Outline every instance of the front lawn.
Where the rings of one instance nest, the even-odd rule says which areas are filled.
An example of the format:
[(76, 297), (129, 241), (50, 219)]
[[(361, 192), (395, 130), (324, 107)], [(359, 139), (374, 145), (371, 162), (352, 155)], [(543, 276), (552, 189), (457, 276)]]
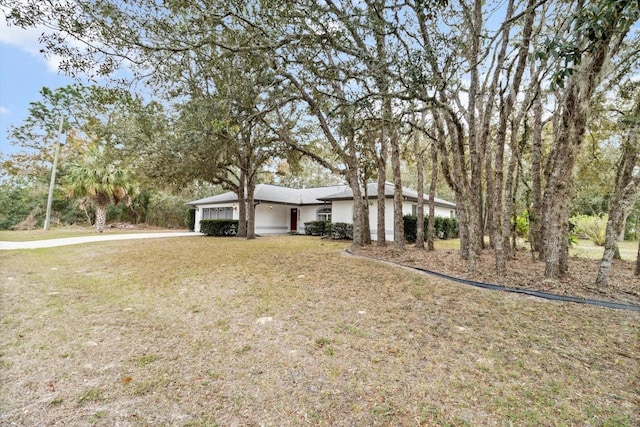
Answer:
[(342, 253), (347, 244), (303, 236), (255, 239), (189, 237), (109, 242), (37, 250), (0, 252), (0, 344), (0, 425), (168, 425), (173, 426), (282, 425), (407, 425), (532, 425), (638, 426), (639, 313), (540, 300), (518, 295), (476, 289)]

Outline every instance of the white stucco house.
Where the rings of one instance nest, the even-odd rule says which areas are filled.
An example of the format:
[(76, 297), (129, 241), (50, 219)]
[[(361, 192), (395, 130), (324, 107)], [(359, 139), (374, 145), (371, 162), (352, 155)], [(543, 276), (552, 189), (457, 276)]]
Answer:
[[(260, 183), (255, 190), (255, 232), (259, 235), (295, 233), (305, 234), (304, 223), (317, 220), (329, 220), (333, 222), (353, 223), (353, 195), (349, 185), (343, 185), (297, 189)], [(186, 203), (195, 209), (195, 231), (199, 231), (201, 219), (239, 219), (238, 200), (234, 191)], [(385, 232), (387, 240), (393, 241), (393, 184), (387, 183), (385, 187)], [(377, 183), (370, 183), (367, 188), (370, 207), (369, 216), (372, 240), (377, 240)], [(407, 189), (403, 189), (403, 215), (415, 214), (417, 207), (417, 192)], [(442, 217), (455, 217), (456, 204), (435, 197), (435, 215)], [(427, 201), (428, 197), (425, 194), (425, 210)]]

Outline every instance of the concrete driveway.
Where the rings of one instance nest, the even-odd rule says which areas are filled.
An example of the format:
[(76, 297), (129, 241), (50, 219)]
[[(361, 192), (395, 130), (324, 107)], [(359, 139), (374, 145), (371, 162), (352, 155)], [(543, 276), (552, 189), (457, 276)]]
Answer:
[(64, 238), (43, 240), (14, 242), (0, 241), (0, 250), (34, 249), (54, 247), (87, 243), (93, 242), (121, 240), (144, 239), (157, 238), (197, 236), (202, 236), (202, 233), (188, 232), (160, 232), (156, 233), (145, 233), (115, 234), (111, 235), (107, 234), (103, 234), (92, 236), (87, 236)]

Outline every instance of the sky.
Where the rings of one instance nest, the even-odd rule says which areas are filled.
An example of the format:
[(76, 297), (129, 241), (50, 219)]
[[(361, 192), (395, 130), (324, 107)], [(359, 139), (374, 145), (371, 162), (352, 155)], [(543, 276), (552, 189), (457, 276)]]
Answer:
[(0, 152), (4, 155), (17, 152), (18, 148), (10, 144), (7, 137), (7, 131), (11, 125), (20, 125), (28, 115), (29, 103), (37, 101), (41, 99), (39, 92), (42, 87), (47, 87), (53, 89), (74, 83), (74, 80), (61, 74), (57, 69), (58, 62), (56, 58), (46, 58), (39, 52), (40, 48), (38, 41), (41, 30), (37, 29), (26, 30), (16, 27), (7, 27), (4, 16), (0, 12)]

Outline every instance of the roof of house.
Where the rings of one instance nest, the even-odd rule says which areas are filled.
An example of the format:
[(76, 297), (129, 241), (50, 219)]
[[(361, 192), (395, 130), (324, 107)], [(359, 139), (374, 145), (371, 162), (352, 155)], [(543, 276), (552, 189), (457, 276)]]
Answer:
[[(325, 195), (341, 191), (347, 185), (341, 185), (321, 187), (298, 189), (267, 184), (258, 184), (255, 189), (254, 194), (254, 202), (266, 202), (298, 205), (319, 204), (324, 204), (319, 198)], [(239, 201), (235, 192), (228, 192), (218, 195), (193, 201), (186, 203), (189, 205), (196, 205), (226, 203)]]
[[(353, 192), (349, 186), (346, 186), (338, 192), (320, 197), (319, 200), (327, 201), (340, 200), (351, 200), (353, 197)], [(417, 201), (418, 192), (403, 187), (403, 196), (406, 200)], [(378, 191), (377, 183), (369, 183), (367, 186), (367, 192), (368, 198), (377, 198)], [(394, 184), (386, 182), (384, 190), (384, 196), (387, 198), (394, 197)], [(435, 204), (441, 206), (455, 208), (456, 204), (436, 197), (434, 200)], [(427, 200), (429, 196), (425, 195), (425, 200)]]
[[(257, 184), (254, 194), (254, 202), (260, 202), (279, 203), (293, 205), (307, 205), (320, 204), (336, 200), (349, 200), (353, 198), (353, 193), (351, 189), (348, 185), (340, 185), (321, 187), (298, 189), (267, 184)], [(186, 204), (193, 206), (211, 204), (232, 203), (238, 201), (237, 195), (233, 192), (228, 192), (214, 196), (189, 202)], [(409, 189), (403, 188), (403, 195), (406, 200), (417, 201), (417, 192)], [(370, 183), (367, 187), (367, 193), (369, 198), (377, 198), (377, 183)], [(391, 183), (385, 183), (385, 197), (394, 197), (394, 185)], [(455, 204), (439, 198), (434, 198), (435, 204), (441, 206), (455, 208)]]

